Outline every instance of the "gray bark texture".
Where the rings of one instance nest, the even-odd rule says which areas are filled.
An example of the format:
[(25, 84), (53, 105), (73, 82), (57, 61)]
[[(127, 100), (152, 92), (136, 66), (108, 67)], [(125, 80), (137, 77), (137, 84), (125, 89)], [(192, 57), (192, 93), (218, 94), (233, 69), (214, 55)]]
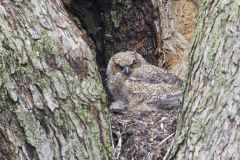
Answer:
[(240, 4), (238, 0), (227, 1), (223, 0), (202, 0), (196, 28), (196, 36), (188, 60), (188, 73), (186, 79), (184, 97), (184, 102), (174, 142), (173, 147), (170, 153), (170, 159), (189, 160), (240, 160), (240, 88), (239, 84), (240, 80), (240, 29)]
[(109, 118), (106, 102), (106, 95), (102, 85), (95, 59), (95, 53), (86, 42), (82, 32), (73, 24), (65, 10), (60, 0), (1, 0), (0, 3), (0, 145), (0, 160), (26, 160), (39, 159), (43, 160), (64, 159), (88, 159), (111, 159), (110, 129)]

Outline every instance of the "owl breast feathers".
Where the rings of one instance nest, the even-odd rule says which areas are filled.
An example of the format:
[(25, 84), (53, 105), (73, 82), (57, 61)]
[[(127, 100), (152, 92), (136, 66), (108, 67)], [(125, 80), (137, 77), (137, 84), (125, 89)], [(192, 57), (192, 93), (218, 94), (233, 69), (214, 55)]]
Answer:
[(153, 110), (162, 108), (166, 109), (170, 109), (181, 105), (182, 95), (180, 88), (182, 85), (182, 81), (176, 76), (172, 74), (161, 68), (157, 67), (153, 65), (147, 64), (140, 54), (133, 52), (128, 51), (126, 52), (120, 52), (112, 56), (109, 62), (107, 69), (107, 79), (108, 87), (115, 101), (115, 102), (120, 101), (127, 105), (129, 109), (140, 108), (146, 110)]

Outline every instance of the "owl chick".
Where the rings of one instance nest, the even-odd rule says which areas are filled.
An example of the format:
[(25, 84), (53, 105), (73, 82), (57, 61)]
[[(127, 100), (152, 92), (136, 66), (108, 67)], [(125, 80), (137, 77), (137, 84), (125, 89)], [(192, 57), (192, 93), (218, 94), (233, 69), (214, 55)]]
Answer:
[(108, 64), (107, 69), (107, 79), (108, 87), (115, 101), (121, 99), (119, 100), (124, 100), (125, 98), (123, 87), (126, 80), (130, 75), (134, 69), (138, 68), (142, 65), (147, 63), (146, 62), (141, 55), (135, 52), (129, 51), (125, 51), (127, 52), (119, 52), (112, 56)]
[(135, 52), (127, 52), (120, 52), (112, 56), (109, 62), (107, 69), (107, 79), (108, 87), (115, 101), (112, 106), (116, 108), (120, 103), (122, 107), (123, 106), (127, 106), (131, 109), (136, 108), (142, 108), (142, 110), (151, 110), (163, 108), (168, 109), (175, 107), (180, 106), (182, 98), (182, 94), (180, 88), (182, 85), (182, 81), (176, 76), (172, 74), (161, 68), (146, 63), (142, 56)]
[(155, 84), (153, 83), (148, 83), (140, 79), (133, 77), (129, 77), (125, 82), (124, 86), (127, 97), (126, 97), (129, 103), (129, 109), (136, 110), (150, 110), (167, 109), (171, 109), (174, 107), (178, 107), (181, 105), (182, 99), (182, 93), (179, 89), (179, 87), (175, 85), (171, 85), (164, 82)]

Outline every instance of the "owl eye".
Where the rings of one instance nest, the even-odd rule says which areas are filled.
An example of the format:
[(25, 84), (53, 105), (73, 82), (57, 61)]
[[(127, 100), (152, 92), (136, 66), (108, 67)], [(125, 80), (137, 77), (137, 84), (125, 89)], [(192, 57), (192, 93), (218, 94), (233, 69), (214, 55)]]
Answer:
[(119, 69), (122, 70), (123, 70), (123, 66), (118, 65)]
[(132, 68), (135, 66), (136, 62), (136, 60), (134, 60), (132, 64), (129, 66)]

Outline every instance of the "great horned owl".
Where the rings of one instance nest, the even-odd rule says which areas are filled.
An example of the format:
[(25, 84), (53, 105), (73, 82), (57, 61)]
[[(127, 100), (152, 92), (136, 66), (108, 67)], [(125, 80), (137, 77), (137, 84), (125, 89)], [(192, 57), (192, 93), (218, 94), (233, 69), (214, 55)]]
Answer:
[(135, 52), (129, 51), (125, 51), (127, 52), (119, 52), (112, 56), (108, 64), (107, 69), (107, 79), (108, 87), (114, 99), (115, 100), (124, 99), (125, 96), (123, 94), (124, 92), (122, 91), (125, 81), (130, 75), (133, 70), (139, 67), (144, 64), (146, 64), (146, 62), (141, 55)]
[(165, 70), (160, 68), (153, 65), (147, 64), (145, 60), (138, 53), (129, 51), (127, 52), (120, 52), (112, 56), (109, 62), (107, 69), (107, 77), (108, 87), (116, 103), (113, 103), (115, 107), (121, 100), (121, 104), (126, 104), (130, 108), (135, 108), (140, 106), (140, 108), (150, 110), (162, 108), (166, 108), (170, 109), (181, 104), (182, 94), (180, 88), (182, 85), (182, 81), (176, 76), (170, 73)]

